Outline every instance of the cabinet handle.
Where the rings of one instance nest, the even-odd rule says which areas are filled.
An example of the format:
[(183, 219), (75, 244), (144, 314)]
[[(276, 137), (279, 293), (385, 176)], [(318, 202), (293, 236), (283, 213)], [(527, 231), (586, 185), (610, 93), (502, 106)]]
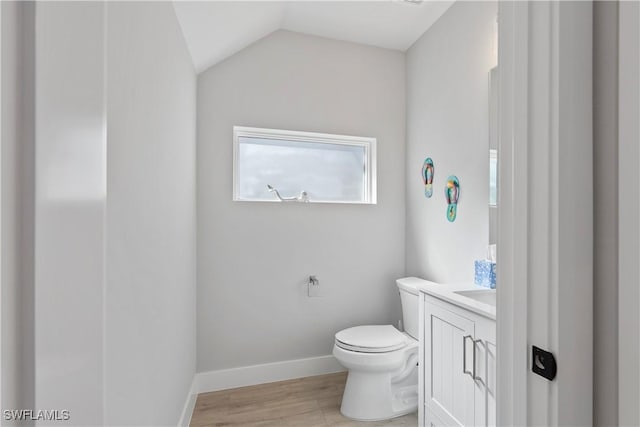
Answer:
[(474, 343), (472, 336), (471, 335), (467, 335), (463, 337), (463, 373), (463, 374), (467, 374), (471, 376), (473, 379), (475, 376), (475, 344), (474, 344), (473, 359), (474, 372), (469, 371), (467, 371), (466, 366), (466, 341), (468, 338), (471, 339), (472, 343)]
[[(473, 340), (473, 374), (472, 376), (474, 380), (478, 381), (483, 384), (485, 384), (484, 383), (480, 376), (476, 374), (476, 346), (479, 342), (481, 344), (484, 342), (480, 339), (476, 339), (478, 340)], [(482, 344), (485, 346), (485, 355), (486, 353), (486, 345)]]

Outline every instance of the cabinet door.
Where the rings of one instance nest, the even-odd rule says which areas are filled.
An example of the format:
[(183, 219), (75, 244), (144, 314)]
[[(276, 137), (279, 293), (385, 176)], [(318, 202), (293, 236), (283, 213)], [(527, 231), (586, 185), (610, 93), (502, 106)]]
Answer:
[(425, 341), (424, 352), (425, 363), (424, 371), (425, 425), (466, 426), (473, 426), (475, 414), (474, 405), (474, 381), (471, 376), (473, 361), (474, 322), (439, 306), (425, 301), (424, 336)]
[(475, 419), (476, 426), (481, 427), (492, 427), (496, 425), (496, 367), (495, 322), (488, 319), (484, 319), (475, 323), (475, 330), (477, 338), (474, 344), (476, 348), (476, 385), (475, 400), (476, 404)]
[(487, 361), (486, 397), (487, 413), (487, 426), (492, 427), (497, 426), (497, 415), (496, 392), (496, 384), (497, 380), (496, 367), (496, 353), (497, 355), (495, 340), (492, 342), (486, 341)]

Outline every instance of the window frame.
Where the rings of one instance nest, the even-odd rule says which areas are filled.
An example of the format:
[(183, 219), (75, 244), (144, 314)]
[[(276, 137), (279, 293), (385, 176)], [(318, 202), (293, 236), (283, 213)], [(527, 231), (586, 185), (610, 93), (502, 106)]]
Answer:
[(271, 200), (261, 200), (247, 199), (239, 197), (239, 174), (238, 162), (240, 138), (242, 137), (289, 141), (293, 141), (337, 145), (346, 145), (363, 147), (364, 153), (363, 179), (364, 183), (364, 200), (358, 201), (309, 200), (309, 203), (357, 204), (377, 204), (377, 160), (376, 151), (377, 139), (372, 137), (366, 137), (299, 131), (241, 126), (233, 126), (233, 174), (232, 200), (244, 202), (280, 202), (275, 198)]

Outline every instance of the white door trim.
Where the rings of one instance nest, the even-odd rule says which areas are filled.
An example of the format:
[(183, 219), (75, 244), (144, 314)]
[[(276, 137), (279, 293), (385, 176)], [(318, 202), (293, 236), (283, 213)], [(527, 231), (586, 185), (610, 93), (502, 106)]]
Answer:
[(640, 359), (640, 317), (637, 310), (640, 305), (640, 223), (640, 175), (638, 169), (640, 158), (640, 127), (639, 123), (640, 111), (640, 30), (640, 4), (636, 2), (619, 2), (619, 96), (618, 124), (619, 154), (618, 158), (619, 236), (619, 281), (618, 355), (619, 373), (618, 393), (619, 403), (619, 425), (640, 425), (640, 367), (638, 363)]
[[(498, 425), (590, 425), (592, 420), (592, 241), (593, 237), (592, 198), (592, 75), (592, 2), (499, 2), (500, 107), (498, 241), (498, 300), (497, 323), (498, 345)], [(553, 352), (558, 362), (558, 376), (551, 382), (530, 372), (532, 344)]]
[(2, 336), (2, 312), (1, 308), (4, 295), (4, 284), (2, 278), (2, 255), (4, 248), (2, 237), (3, 233), (2, 226), (2, 209), (4, 194), (2, 190), (2, 146), (3, 148), (2, 127), (3, 118), (2, 109), (2, 68), (3, 64), (2, 49), (2, 3), (0, 3), (0, 403), (4, 402), (2, 399), (3, 380), (2, 369), (3, 365), (2, 356), (4, 348)]
[[(499, 86), (499, 134), (498, 153), (499, 157), (498, 214), (498, 249), (497, 330), (498, 352), (497, 356), (498, 376), (497, 398), (498, 406), (498, 425), (525, 425), (527, 420), (527, 305), (526, 301), (527, 227), (527, 155), (526, 150), (527, 84), (528, 6), (526, 2), (499, 2), (499, 67), (500, 71)], [(522, 284), (517, 287), (510, 284)]]

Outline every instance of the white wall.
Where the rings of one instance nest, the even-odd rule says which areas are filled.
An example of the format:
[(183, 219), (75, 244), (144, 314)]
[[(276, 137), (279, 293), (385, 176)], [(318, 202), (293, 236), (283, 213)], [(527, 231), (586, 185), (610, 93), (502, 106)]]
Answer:
[[(2, 19), (1, 76), (2, 108), (1, 112), (2, 146), (1, 158), (2, 204), (2, 241), (0, 251), (2, 258), (1, 273), (2, 337), (0, 406), (5, 409), (34, 407), (34, 374), (35, 365), (34, 342), (33, 272), (34, 186), (34, 45), (34, 8), (32, 3), (22, 2), (2, 2), (0, 6)], [(2, 418), (0, 425), (13, 425)]]
[(44, 2), (35, 4), (36, 113), (35, 136), (35, 313), (35, 409), (69, 409), (73, 425), (177, 425), (195, 372), (195, 132), (196, 76), (171, 3)]
[(107, 184), (108, 192), (106, 227), (106, 378), (106, 425), (176, 425), (195, 371), (195, 136), (196, 76), (171, 4), (167, 2), (135, 3), (108, 2), (107, 96), (108, 104)]
[[(407, 147), (406, 168), (407, 190), (406, 273), (438, 282), (473, 282), (474, 260), (485, 258), (489, 239), (489, 158), (489, 116), (488, 109), (489, 71), (493, 67), (491, 53), (497, 7), (495, 2), (457, 2), (407, 51)], [(444, 196), (444, 186), (449, 175), (456, 175), (460, 181), (460, 195), (456, 222), (449, 223), (446, 217), (446, 202)], [(424, 196), (424, 185), (421, 179), (421, 167), (426, 156), (434, 160), (434, 184), (432, 197), (428, 199)]]
[(35, 344), (36, 353), (35, 408), (67, 408), (72, 414), (70, 423), (74, 425), (98, 425), (103, 421), (103, 311), (106, 180), (104, 78), (104, 7), (102, 3), (43, 3), (36, 5), (36, 67), (35, 214)]
[[(278, 31), (201, 74), (198, 84), (198, 371), (204, 371), (330, 354), (335, 332), (346, 327), (370, 323), (396, 323), (400, 316), (395, 279), (404, 275), (404, 248), (405, 70), (403, 53), (282, 31)], [(378, 141), (378, 205), (295, 204), (232, 202), (232, 128), (239, 125), (377, 137)], [(308, 299), (306, 281), (311, 274), (318, 275), (325, 297)]]
[(0, 371), (1, 373), (0, 408), (21, 408), (22, 347), (20, 330), (21, 326), (21, 277), (20, 256), (22, 249), (21, 234), (21, 148), (20, 109), (22, 105), (19, 88), (22, 87), (20, 49), (21, 40), (19, 28), (20, 12), (18, 3), (2, 2), (0, 6), (1, 18), (1, 69), (0, 74), (2, 78), (0, 89), (2, 102), (0, 127), (1, 131), (1, 190), (1, 233), (0, 296), (2, 317), (0, 321), (1, 327), (2, 347)]

